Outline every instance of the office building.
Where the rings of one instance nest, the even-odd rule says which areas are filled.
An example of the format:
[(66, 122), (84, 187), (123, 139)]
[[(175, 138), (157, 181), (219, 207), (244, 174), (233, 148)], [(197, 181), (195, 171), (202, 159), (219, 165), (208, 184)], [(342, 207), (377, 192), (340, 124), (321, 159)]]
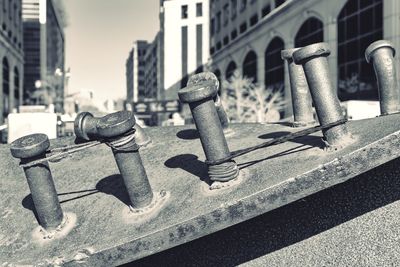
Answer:
[(64, 55), (65, 51), (64, 36), (64, 23), (60, 5), (59, 7), (59, 2), (52, 0), (23, 0), (22, 7), (25, 64), (24, 67), (24, 99), (26, 103), (35, 104), (55, 104), (56, 112), (61, 112), (62, 110), (64, 95), (64, 80), (65, 76), (64, 69)]
[(284, 85), (285, 97), (290, 98), (289, 80), (287, 68), (280, 56), (280, 51), (288, 48), (299, 47), (318, 42), (327, 42), (331, 50), (331, 54), (328, 59), (332, 80), (338, 89), (338, 95), (341, 100), (355, 99), (360, 100), (376, 100), (378, 96), (374, 71), (372, 65), (365, 62), (364, 51), (370, 43), (383, 38), (392, 41), (398, 51), (400, 47), (400, 2), (395, 0), (340, 0), (336, 1), (324, 0), (304, 0), (300, 1), (290, 0), (211, 0), (210, 5), (210, 52), (212, 60), (212, 69), (222, 81), (230, 77), (236, 68), (244, 75), (251, 78), (256, 82), (267, 87)]
[(0, 61), (1, 65), (0, 78), (0, 125), (3, 124), (9, 113), (19, 106), (22, 101), (23, 75), (23, 52), (22, 48), (23, 40), (23, 32), (21, 10), (21, 0), (16, 0), (4, 1), (0, 1)]
[(135, 102), (142, 101), (146, 98), (145, 81), (145, 56), (148, 45), (147, 41), (140, 40), (135, 42), (132, 48), (126, 61), (126, 70), (127, 92), (127, 102)]
[(177, 99), (177, 90), (186, 86), (189, 75), (203, 70), (204, 65), (208, 62), (209, 54), (209, 0), (160, 0), (160, 31), (157, 40), (160, 47), (159, 58), (160, 63), (159, 66), (160, 83), (158, 85), (160, 94), (158, 97), (162, 99)]

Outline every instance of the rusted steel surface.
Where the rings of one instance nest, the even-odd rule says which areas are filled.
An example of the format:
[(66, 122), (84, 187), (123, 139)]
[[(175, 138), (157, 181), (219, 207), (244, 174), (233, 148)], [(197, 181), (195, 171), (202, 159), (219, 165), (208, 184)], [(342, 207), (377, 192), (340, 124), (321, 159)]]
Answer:
[[(296, 64), (302, 64), (312, 98), (320, 124), (323, 125), (344, 119), (344, 117), (336, 91), (331, 80), (327, 58), (330, 54), (329, 44), (325, 43), (318, 43), (306, 46), (298, 50), (293, 53), (293, 59)], [(346, 124), (342, 124), (323, 131), (327, 144), (333, 148), (339, 148), (345, 146), (352, 141), (352, 139), (347, 129)]]
[[(193, 126), (145, 129), (155, 142), (142, 151), (142, 158), (151, 185), (154, 191), (168, 190), (171, 197), (157, 214), (151, 214), (139, 221), (131, 221), (122, 215), (129, 199), (110, 150), (107, 146), (99, 146), (74, 154), (58, 163), (50, 163), (55, 183), (63, 211), (76, 213), (77, 221), (72, 230), (65, 237), (40, 245), (32, 239), (32, 232), (37, 224), (32, 208), (32, 202), (22, 169), (18, 166), (19, 162), (11, 156), (7, 145), (0, 146), (1, 162), (0, 196), (3, 209), (0, 224), (0, 262), (6, 262), (5, 266), (21, 264), (80, 266), (109, 266), (127, 263), (206, 235), (244, 221), (340, 183), (400, 156), (400, 115), (391, 115), (360, 121), (348, 122), (349, 132), (358, 137), (356, 141), (342, 150), (327, 152), (322, 149), (321, 134), (316, 134), (238, 157), (237, 162), (241, 170), (241, 183), (224, 189), (210, 191), (207, 182), (207, 168), (197, 132)], [(294, 131), (291, 127), (279, 125), (232, 124), (235, 135), (226, 138), (231, 150), (237, 150)], [(52, 141), (52, 147), (73, 143), (73, 137)]]
[(392, 43), (386, 40), (381, 40), (374, 42), (368, 46), (365, 52), (365, 56), (367, 61), (372, 63), (374, 68), (378, 84), (380, 103), (381, 116), (382, 115), (390, 114), (400, 112), (400, 89), (397, 83), (397, 77), (396, 62), (394, 58), (395, 54), (395, 49)]
[(300, 65), (295, 64), (292, 57), (294, 52), (301, 48), (292, 48), (292, 49), (281, 50), (281, 58), (287, 62), (289, 75), (291, 92), (293, 112), (294, 118), (293, 127), (302, 127), (311, 125), (316, 123), (314, 119), (313, 114), (312, 102), (310, 92), (304, 72), (303, 67)]

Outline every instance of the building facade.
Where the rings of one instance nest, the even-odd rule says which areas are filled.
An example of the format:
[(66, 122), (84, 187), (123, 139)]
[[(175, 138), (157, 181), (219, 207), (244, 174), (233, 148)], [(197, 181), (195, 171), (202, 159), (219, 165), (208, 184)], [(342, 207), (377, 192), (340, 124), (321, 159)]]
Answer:
[(126, 62), (126, 68), (127, 90), (127, 101), (131, 102), (135, 102), (142, 101), (146, 98), (145, 81), (145, 59), (146, 51), (149, 45), (146, 41), (140, 40), (135, 42)]
[(3, 124), (5, 119), (8, 115), (11, 112), (22, 103), (23, 81), (23, 64), (24, 60), (22, 47), (23, 43), (23, 31), (21, 9), (21, 0), (0, 0), (0, 61), (1, 65), (0, 78), (0, 124)]
[(209, 56), (209, 0), (160, 0), (160, 30), (158, 43), (160, 47), (159, 57), (160, 63), (160, 76), (158, 85), (161, 99), (177, 99), (177, 90), (186, 86), (189, 75), (203, 70), (204, 65), (208, 62)]
[(56, 112), (62, 112), (64, 95), (64, 82), (65, 78), (64, 63), (65, 46), (64, 31), (64, 22), (61, 14), (59, 5), (53, 0), (23, 0), (22, 7), (24, 46), (24, 55), (25, 59), (24, 72), (24, 102), (32, 104), (55, 104)]
[(148, 47), (145, 56), (145, 94), (147, 98), (152, 100), (156, 100), (158, 95), (160, 94), (158, 85), (161, 83), (160, 78), (160, 70), (161, 68), (160, 63), (161, 61), (159, 60), (161, 51), (160, 50), (160, 33), (158, 33), (152, 43)]
[[(374, 71), (372, 66), (365, 61), (364, 53), (367, 46), (374, 41), (381, 39), (386, 39), (394, 43), (397, 51), (400, 47), (400, 2), (395, 0), (340, 0), (336, 1), (322, 0), (304, 0), (300, 1), (290, 0), (211, 0), (210, 5), (210, 52), (212, 60), (212, 69), (222, 81), (230, 78), (234, 70), (239, 70), (242, 75), (252, 78), (254, 82), (267, 87), (283, 84), (285, 96), (290, 97), (289, 81), (287, 68), (280, 56), (280, 51), (288, 48), (299, 47), (318, 42), (328, 42), (332, 53), (328, 58), (333, 83), (337, 85), (339, 99), (344, 100), (377, 100), (378, 96)], [(290, 106), (286, 114), (290, 116)]]

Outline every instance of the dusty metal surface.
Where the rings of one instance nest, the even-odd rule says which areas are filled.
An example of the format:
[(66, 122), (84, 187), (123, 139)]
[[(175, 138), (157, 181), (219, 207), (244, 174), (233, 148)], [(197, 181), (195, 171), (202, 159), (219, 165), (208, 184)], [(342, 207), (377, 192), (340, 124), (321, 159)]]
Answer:
[(392, 43), (383, 39), (378, 41), (374, 42), (368, 46), (365, 52), (365, 55), (367, 62), (372, 62), (375, 72), (378, 84), (380, 103), (381, 115), (390, 114), (400, 112), (400, 89), (397, 83), (397, 77), (396, 62), (394, 58), (395, 54), (395, 49)]
[[(207, 184), (207, 168), (197, 132), (193, 126), (145, 129), (155, 142), (140, 151), (153, 191), (170, 191), (170, 198), (158, 212), (138, 221), (132, 221), (122, 215), (129, 201), (110, 149), (105, 146), (98, 146), (76, 154), (58, 163), (50, 164), (63, 211), (76, 213), (76, 223), (71, 231), (64, 237), (42, 245), (31, 238), (37, 224), (32, 208), (32, 202), (22, 169), (18, 165), (18, 160), (11, 157), (8, 145), (0, 146), (1, 161), (0, 196), (3, 209), (0, 224), (0, 262), (6, 262), (10, 265), (22, 264), (80, 266), (110, 266), (126, 263), (212, 233), (282, 206), (344, 181), (400, 156), (400, 115), (395, 114), (367, 120), (348, 122), (349, 132), (358, 137), (356, 142), (342, 150), (325, 153), (320, 133), (239, 157), (237, 162), (242, 174), (242, 183), (222, 190), (210, 191)], [(265, 139), (273, 138), (296, 130), (282, 125), (232, 124), (235, 135), (227, 138), (230, 149), (235, 150), (260, 143)], [(72, 138), (52, 141), (52, 146), (66, 145), (73, 142)]]

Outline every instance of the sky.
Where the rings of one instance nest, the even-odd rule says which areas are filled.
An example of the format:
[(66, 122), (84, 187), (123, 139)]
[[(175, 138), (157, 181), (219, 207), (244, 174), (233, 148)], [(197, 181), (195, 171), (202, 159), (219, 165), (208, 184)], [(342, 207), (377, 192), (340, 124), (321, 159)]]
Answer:
[(159, 8), (159, 0), (63, 0), (67, 17), (67, 27), (65, 31), (65, 69), (70, 68), (71, 74), (69, 81), (68, 93), (80, 91), (93, 91), (94, 98), (100, 102), (109, 99), (126, 98), (126, 90), (125, 63), (134, 41), (142, 39), (151, 42), (154, 38), (159, 28), (158, 12)]

